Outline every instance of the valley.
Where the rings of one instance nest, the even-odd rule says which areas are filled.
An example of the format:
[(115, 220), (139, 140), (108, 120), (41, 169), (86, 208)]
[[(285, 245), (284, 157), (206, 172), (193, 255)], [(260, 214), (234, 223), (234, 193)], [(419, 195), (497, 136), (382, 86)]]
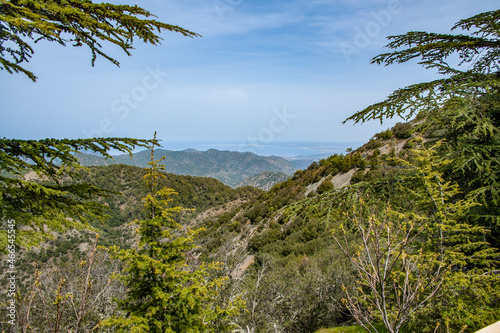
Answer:
[[(179, 175), (187, 175), (199, 177), (208, 177), (217, 179), (231, 187), (245, 186), (247, 180), (260, 174), (260, 182), (267, 188), (284, 179), (283, 177), (276, 174), (292, 175), (306, 160), (309, 164), (313, 161), (303, 158), (295, 159), (295, 162), (276, 156), (260, 156), (249, 152), (243, 153), (210, 149), (206, 151), (200, 151), (193, 149), (178, 151), (160, 150), (156, 151), (158, 156), (165, 156), (165, 171)], [(133, 156), (125, 155), (113, 156), (113, 159), (106, 159), (102, 157), (86, 154), (78, 154), (78, 159), (83, 166), (103, 166), (117, 164), (131, 165), (144, 168), (148, 166), (149, 151), (136, 152)], [(254, 183), (258, 188), (260, 183)]]
[[(400, 333), (476, 333), (500, 324), (500, 15), (495, 2), (466, 3), (376, 2), (281, 2), (147, 3), (156, 11), (175, 21), (188, 22), (201, 34), (166, 22), (140, 6), (79, 1), (0, 1), (0, 73), (42, 82), (40, 92), (14, 78), (1, 89), (5, 116), (0, 141), (0, 279), (0, 333), (201, 333), (313, 333), (339, 332)], [(49, 43), (89, 48), (93, 72), (79, 70), (79, 57), (67, 52), (62, 58), (45, 50)], [(95, 61), (102, 58), (120, 66), (109, 44), (131, 56), (132, 49), (140, 61), (123, 61), (122, 76)], [(158, 49), (166, 32), (183, 38), (168, 39), (168, 45), (182, 51), (151, 51), (135, 40)], [(386, 51), (368, 60), (365, 56), (381, 47), (383, 29), (397, 33), (387, 37)], [(432, 33), (419, 26), (435, 16)], [(414, 79), (418, 82), (393, 90), (392, 85)], [(425, 75), (405, 63), (413, 62), (431, 73)], [(399, 65), (400, 71), (385, 70), (386, 65)], [(471, 14), (455, 21), (457, 12)], [(409, 27), (420, 29), (397, 35)], [(339, 125), (356, 124), (355, 130)], [(365, 68), (368, 63), (385, 66)]]
[[(233, 188), (214, 178), (183, 175), (167, 172), (157, 186), (171, 188), (178, 194), (173, 196), (169, 206), (189, 208), (174, 218), (184, 228), (200, 229), (200, 233), (196, 241), (197, 249), (191, 253), (190, 266), (199, 261), (222, 264), (217, 276), (230, 278), (220, 293), (223, 298), (242, 297), (247, 305), (252, 307), (252, 313), (244, 312), (237, 318), (240, 325), (252, 325), (257, 332), (269, 331), (275, 324), (289, 332), (299, 332), (348, 324), (350, 319), (346, 305), (342, 303), (343, 288), (354, 288), (353, 272), (332, 238), (332, 230), (340, 230), (351, 205), (356, 206), (362, 198), (373, 203), (384, 202), (386, 193), (391, 192), (391, 205), (403, 209), (412, 198), (411, 191), (418, 190), (404, 177), (407, 172), (400, 164), (417, 148), (430, 147), (441, 139), (444, 132), (419, 121), (397, 125), (393, 128), (375, 135), (370, 141), (345, 155), (336, 154), (312, 163), (305, 170), (298, 170), (278, 157), (264, 158), (253, 155), (210, 150), (204, 153), (196, 151), (183, 152), (155, 151), (155, 159), (165, 153), (170, 156), (163, 160), (168, 171), (168, 163), (173, 163), (177, 168), (194, 162), (192, 172), (214, 169), (229, 170), (233, 165), (235, 169), (257, 172), (263, 165), (286, 168), (293, 175), (265, 171), (239, 183)], [(102, 188), (108, 193), (99, 197), (98, 202), (105, 205), (108, 217), (102, 222), (91, 223), (92, 228), (52, 234), (54, 238), (30, 249), (21, 250), (18, 262), (20, 289), (27, 293), (37, 272), (58, 272), (60, 266), (68, 270), (79, 261), (88, 260), (93, 244), (106, 248), (117, 246), (123, 249), (133, 249), (138, 239), (134, 235), (135, 221), (146, 218), (142, 199), (148, 195), (148, 188), (144, 184), (146, 154), (145, 150), (132, 158), (124, 156), (115, 157), (113, 162), (88, 155), (79, 156), (80, 162), (88, 167), (78, 171), (78, 182)], [(33, 174), (27, 174), (23, 177), (32, 181), (44, 182)]]

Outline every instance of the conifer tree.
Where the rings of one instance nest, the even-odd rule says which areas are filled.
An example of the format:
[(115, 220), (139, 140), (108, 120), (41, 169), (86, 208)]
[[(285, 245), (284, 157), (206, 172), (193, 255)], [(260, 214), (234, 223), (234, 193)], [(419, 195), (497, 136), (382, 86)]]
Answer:
[[(356, 269), (358, 290), (347, 294), (346, 303), (357, 322), (371, 332), (378, 332), (375, 323), (382, 322), (389, 332), (398, 332), (409, 325), (421, 332), (460, 331), (474, 331), (494, 321), (498, 308), (497, 302), (500, 298), (498, 278), (489, 274), (499, 253), (484, 240), (488, 229), (471, 222), (467, 217), (470, 210), (479, 204), (470, 196), (460, 199), (458, 185), (443, 178), (443, 168), (452, 161), (440, 159), (437, 152), (441, 143), (437, 143), (433, 148), (412, 150), (412, 155), (408, 161), (398, 160), (406, 173), (393, 187), (402, 187), (407, 194), (402, 198), (390, 198), (395, 205), (382, 209), (370, 198), (371, 204), (356, 204), (353, 213), (346, 213), (345, 223), (341, 228), (341, 237), (334, 233), (334, 239), (342, 251), (352, 262)], [(358, 234), (361, 241), (354, 245), (348, 241), (349, 228)], [(410, 202), (411, 210), (406, 202)]]
[(443, 137), (447, 139), (441, 147), (444, 157), (453, 161), (446, 168), (444, 176), (458, 184), (463, 192), (462, 198), (469, 194), (475, 196), (481, 205), (472, 208), (467, 217), (491, 231), (487, 238), (494, 247), (500, 247), (500, 129), (500, 29), (500, 10), (494, 10), (461, 20), (452, 27), (452, 31), (460, 31), (460, 34), (441, 34), (417, 31), (388, 37), (391, 42), (386, 46), (393, 51), (379, 55), (372, 59), (371, 63), (390, 65), (403, 63), (416, 59), (426, 69), (436, 69), (443, 78), (428, 82), (418, 83), (394, 91), (386, 100), (372, 105), (356, 113), (347, 119), (357, 123), (372, 120), (382, 120), (398, 116), (406, 120), (416, 117), (425, 121), (419, 130), (432, 132), (435, 128), (444, 131)]
[(70, 0), (60, 1), (32, 0), (28, 1), (10, 0), (0, 0), (0, 68), (12, 73), (23, 73), (36, 82), (36, 75), (23, 67), (21, 63), (28, 62), (34, 53), (32, 42), (43, 40), (54, 42), (64, 46), (69, 45), (77, 47), (87, 46), (92, 54), (92, 66), (99, 55), (117, 65), (120, 63), (102, 50), (102, 44), (107, 43), (113, 44), (119, 47), (129, 56), (135, 38), (157, 46), (162, 40), (156, 33), (165, 30), (176, 32), (189, 37), (196, 37), (200, 35), (183, 28), (150, 19), (155, 16), (141, 7), (135, 6), (105, 3), (94, 3), (90, 0)]
[(103, 325), (116, 327), (119, 332), (201, 332), (214, 331), (219, 332), (228, 330), (232, 327), (228, 319), (238, 313), (240, 307), (235, 303), (223, 308), (211, 306), (225, 278), (209, 278), (209, 271), (218, 268), (217, 264), (202, 264), (197, 268), (189, 267), (187, 257), (195, 247), (194, 240), (200, 230), (183, 229), (174, 219), (174, 215), (187, 210), (182, 207), (168, 207), (173, 195), (177, 194), (172, 188), (158, 188), (160, 179), (166, 176), (160, 171), (165, 168), (160, 163), (164, 158), (154, 161), (154, 146), (152, 144), (150, 168), (144, 178), (149, 190), (148, 195), (143, 199), (145, 210), (148, 216), (147, 220), (137, 221), (138, 227), (136, 231), (139, 238), (137, 247), (126, 250), (120, 249), (116, 246), (109, 249), (112, 256), (122, 261), (124, 266), (121, 277), (128, 291), (125, 299), (117, 301), (125, 316), (111, 318), (105, 321)]
[[(109, 192), (95, 186), (78, 181), (78, 170), (82, 168), (78, 160), (78, 152), (87, 151), (99, 154), (107, 158), (111, 158), (109, 151), (113, 150), (131, 154), (135, 147), (148, 147), (151, 140), (144, 140), (121, 138), (70, 139), (20, 140), (2, 138), (0, 142), (0, 220), (14, 220), (17, 227), (16, 241), (20, 246), (34, 246), (47, 237), (51, 237), (51, 231), (63, 232), (72, 228), (92, 228), (91, 223), (101, 220), (106, 216), (107, 207), (97, 202), (98, 196), (106, 196)], [(0, 230), (0, 250), (5, 250), (7, 239), (7, 230)]]
[[(363, 122), (373, 119), (383, 120), (397, 116), (407, 120), (421, 112), (426, 114), (437, 112), (446, 102), (453, 98), (462, 97), (475, 99), (497, 93), (499, 88), (500, 54), (500, 10), (496, 10), (479, 14), (470, 18), (464, 19), (455, 24), (451, 30), (462, 30), (463, 34), (443, 34), (423, 32), (409, 32), (403, 35), (389, 36), (390, 43), (386, 47), (395, 51), (379, 55), (371, 60), (371, 64), (381, 64), (390, 65), (403, 63), (420, 58), (419, 64), (428, 69), (435, 69), (445, 77), (430, 82), (418, 83), (395, 91), (384, 101), (372, 105), (350, 116), (346, 121)], [(453, 57), (458, 57), (459, 61), (457, 65), (452, 67), (451, 63), (455, 62)]]
[[(147, 147), (151, 141), (125, 138), (65, 139), (21, 140), (2, 138), (0, 142), (0, 220), (14, 220), (18, 228), (16, 242), (24, 246), (36, 245), (53, 231), (63, 232), (69, 228), (89, 228), (91, 221), (102, 220), (105, 216), (106, 207), (97, 203), (98, 197), (106, 195), (106, 191), (77, 181), (77, 171), (80, 167), (76, 153), (89, 151), (111, 159), (110, 151), (117, 151), (131, 154), (136, 147)], [(59, 1), (32, 0), (28, 1), (10, 0), (0, 0), (0, 70), (5, 70), (9, 73), (23, 73), (35, 82), (37, 77), (23, 66), (34, 54), (33, 44), (41, 40), (78, 47), (87, 46), (92, 53), (92, 66), (100, 55), (118, 66), (119, 62), (107, 54), (103, 49), (104, 44), (118, 46), (129, 56), (134, 43), (137, 39), (157, 46), (162, 40), (159, 35), (164, 29), (190, 37), (196, 37), (200, 35), (183, 28), (154, 20), (154, 15), (142, 8), (135, 6), (104, 3), (94, 3), (90, 0), (71, 0)], [(0, 230), (0, 252), (6, 248), (7, 235), (5, 230)]]

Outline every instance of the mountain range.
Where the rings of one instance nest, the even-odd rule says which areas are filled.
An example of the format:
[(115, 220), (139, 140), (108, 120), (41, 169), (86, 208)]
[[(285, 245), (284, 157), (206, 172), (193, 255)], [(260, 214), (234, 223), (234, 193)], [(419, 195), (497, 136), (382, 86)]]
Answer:
[[(233, 188), (256, 183), (255, 181), (245, 182), (245, 180), (260, 174), (259, 183), (264, 184), (265, 189), (269, 189), (274, 183), (285, 180), (296, 171), (313, 162), (313, 160), (303, 158), (290, 161), (282, 157), (274, 156), (261, 156), (248, 152), (221, 151), (214, 149), (203, 151), (192, 149), (177, 151), (157, 149), (154, 154), (156, 159), (164, 156), (165, 171), (172, 174), (214, 178)], [(143, 167), (147, 167), (150, 160), (150, 153), (148, 149), (134, 154), (131, 158), (128, 154), (114, 156), (113, 159), (106, 159), (102, 157), (83, 153), (78, 155), (79, 162), (85, 166), (104, 166), (116, 164), (122, 164)]]
[[(273, 332), (277, 324), (284, 328), (281, 332), (324, 332), (319, 328), (352, 325), (352, 320), (343, 300), (346, 290), (355, 290), (359, 280), (332, 235), (343, 233), (345, 227), (353, 228), (358, 218), (356, 214), (370, 213), (386, 207), (398, 207), (398, 214), (407, 214), (404, 209), (421, 209), (417, 196), (424, 192), (412, 192), (420, 183), (415, 183), (412, 170), (395, 163), (396, 158), (413, 160), (418, 148), (428, 150), (447, 134), (442, 128), (417, 121), (404, 124), (397, 124), (392, 129), (378, 133), (362, 146), (345, 155), (334, 154), (293, 173), (291, 177), (284, 173), (258, 171), (264, 168), (288, 168), (290, 173), (299, 168), (283, 158), (258, 156), (254, 154), (212, 150), (202, 152), (194, 150), (180, 151), (156, 151), (156, 158), (165, 156), (164, 164), (169, 172), (158, 184), (159, 188), (172, 188), (177, 194), (172, 197), (171, 207), (183, 206), (191, 209), (175, 216), (180, 225), (200, 231), (196, 241), (197, 248), (188, 255), (192, 263), (221, 263), (221, 271), (228, 279), (222, 290), (224, 299), (240, 297), (242, 290), (249, 290), (241, 296), (248, 306), (255, 306), (253, 314), (247, 311), (238, 319), (242, 327), (254, 325), (254, 332)], [(61, 270), (86, 260), (97, 229), (100, 235), (96, 244), (105, 247), (117, 245), (124, 249), (134, 246), (137, 240), (134, 221), (147, 217), (142, 200), (150, 191), (144, 183), (145, 167), (150, 158), (149, 151), (143, 151), (132, 156), (124, 155), (108, 160), (85, 154), (79, 156), (83, 165), (100, 165), (81, 170), (77, 181), (110, 191), (108, 195), (96, 199), (108, 208), (109, 219), (93, 224), (94, 230), (73, 230), (58, 235), (36, 248), (19, 251), (19, 285), (26, 288), (32, 280), (28, 277), (39, 272), (33, 262), (39, 263), (46, 272)], [(234, 184), (232, 188), (207, 175), (224, 175), (228, 180), (231, 176), (243, 178), (238, 172), (255, 175)], [(363, 242), (354, 230), (344, 242), (353, 249)], [(204, 173), (203, 177), (172, 174), (176, 169), (186, 173)], [(492, 298), (488, 305), (498, 312), (498, 298)], [(371, 202), (370, 210), (362, 211), (360, 205)], [(445, 289), (440, 297), (456, 295)], [(106, 305), (115, 294), (108, 293), (105, 300)], [(498, 226), (492, 229), (492, 235), (499, 235)], [(96, 264), (96, 274), (104, 274)], [(263, 191), (254, 187), (271, 188)]]

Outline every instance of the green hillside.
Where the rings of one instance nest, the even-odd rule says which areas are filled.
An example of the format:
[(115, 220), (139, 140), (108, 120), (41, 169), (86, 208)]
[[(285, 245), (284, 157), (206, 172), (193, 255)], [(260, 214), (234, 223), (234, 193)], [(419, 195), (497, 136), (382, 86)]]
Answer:
[[(82, 182), (87, 182), (105, 189), (119, 193), (103, 199), (110, 209), (109, 214), (111, 218), (107, 225), (118, 226), (139, 216), (142, 206), (140, 199), (146, 195), (147, 189), (143, 184), (143, 178), (145, 174), (145, 169), (127, 165), (120, 164), (104, 167), (90, 167), (88, 172), (81, 171)], [(184, 176), (168, 173), (166, 178), (159, 184), (173, 189), (179, 193), (171, 204), (193, 208), (195, 215), (209, 208), (224, 204), (230, 201), (238, 200), (246, 200), (261, 191), (251, 188), (232, 189), (216, 179), (205, 177)]]
[[(159, 149), (156, 153), (157, 157), (165, 156), (165, 171), (173, 174), (215, 178), (232, 187), (236, 187), (239, 182), (245, 179), (266, 171), (269, 172), (281, 172), (289, 175), (299, 169), (294, 164), (280, 157), (272, 156), (266, 157), (253, 154), (248, 152), (244, 153), (227, 151), (221, 151), (213, 149), (205, 151), (198, 151), (193, 149), (181, 151), (177, 151), (163, 150)], [(122, 155), (114, 156), (113, 159), (106, 159), (102, 157), (86, 154), (78, 154), (78, 158), (81, 164), (85, 166), (101, 166), (117, 164), (123, 164), (136, 166), (144, 168), (148, 166), (149, 158), (149, 151), (142, 151), (137, 153), (133, 154), (132, 158), (128, 155)]]
[[(204, 260), (221, 260), (232, 265), (228, 272), (234, 279), (231, 287), (233, 291), (252, 286), (251, 296), (259, 300), (253, 309), (254, 313), (243, 318), (243, 322), (252, 322), (257, 331), (270, 331), (275, 323), (286, 332), (304, 332), (325, 327), (343, 326), (353, 322), (343, 301), (344, 297), (343, 288), (355, 288), (355, 279), (353, 269), (332, 238), (332, 230), (339, 230), (346, 222), (346, 213), (359, 204), (360, 199), (365, 200), (367, 205), (381, 207), (390, 203), (391, 207), (400, 211), (413, 211), (419, 199), (412, 194), (419, 190), (411, 172), (406, 171), (396, 159), (408, 160), (413, 154), (413, 149), (431, 147), (434, 143), (449, 135), (448, 131), (417, 121), (411, 123), (398, 124), (392, 129), (376, 134), (368, 143), (346, 155), (334, 155), (313, 164), (305, 170), (296, 172), (290, 179), (276, 185), (269, 191), (217, 217), (206, 218), (201, 225), (206, 229), (200, 242)], [(355, 248), (359, 240), (353, 233), (347, 241)], [(491, 228), (492, 235), (498, 235), (499, 228)], [(496, 297), (486, 301), (493, 307)], [(495, 317), (493, 309), (488, 315), (491, 321)], [(252, 266), (244, 265), (252, 257)], [(477, 237), (481, 235), (471, 233), (469, 237)], [(493, 237), (490, 242), (496, 243)]]
[(265, 171), (253, 176), (245, 179), (240, 182), (236, 185), (236, 189), (237, 188), (245, 186), (250, 186), (264, 190), (270, 190), (273, 185), (280, 183), (287, 180), (290, 176), (280, 172), (273, 172)]
[[(277, 325), (287, 332), (310, 332), (326, 327), (348, 326), (354, 323), (345, 302), (345, 290), (355, 291), (356, 272), (332, 238), (332, 230), (337, 230), (346, 223), (345, 214), (358, 204), (361, 198), (371, 205), (382, 206), (389, 202), (395, 210), (412, 210), (417, 199), (418, 187), (409, 172), (394, 158), (410, 161), (414, 148), (424, 149), (450, 134), (446, 131), (418, 120), (410, 123), (397, 125), (392, 129), (376, 134), (364, 145), (344, 155), (334, 155), (314, 163), (265, 192), (251, 187), (233, 189), (213, 178), (182, 176), (169, 173), (160, 185), (172, 188), (179, 193), (171, 204), (195, 209), (178, 217), (180, 224), (204, 227), (198, 241), (197, 258), (202, 261), (225, 263), (220, 274), (231, 278), (222, 291), (221, 297), (233, 298), (240, 294), (253, 312), (243, 312), (237, 320), (242, 325), (252, 325), (256, 331), (267, 332)], [(100, 234), (98, 244), (108, 246), (117, 244), (126, 249), (135, 244), (129, 223), (144, 217), (141, 200), (148, 192), (143, 183), (145, 169), (122, 164), (105, 166), (98, 166), (79, 171), (81, 182), (89, 183), (117, 193), (98, 199), (109, 207), (109, 219), (104, 223), (93, 225)], [(35, 272), (31, 262), (35, 262), (46, 269), (60, 265), (66, 265), (85, 257), (93, 238), (93, 231), (71, 231), (29, 251), (25, 251), (18, 263), (23, 272), (23, 286), (29, 285), (28, 275)], [(360, 241), (353, 233), (346, 241), (353, 247)], [(490, 300), (490, 306), (494, 309), (495, 300)], [(492, 234), (499, 233), (493, 227)]]
[[(43, 245), (24, 252), (22, 258), (19, 263), (22, 276), (26, 277), (34, 272), (34, 268), (30, 263), (36, 262), (43, 265), (56, 265), (85, 255), (85, 251), (91, 243), (95, 233), (99, 233), (98, 245), (104, 246), (119, 245), (126, 248), (134, 244), (130, 224), (135, 220), (144, 218), (143, 203), (141, 199), (147, 195), (147, 188), (142, 180), (147, 170), (142, 168), (120, 164), (115, 165), (91, 167), (79, 172), (79, 182), (86, 182), (111, 192), (105, 197), (97, 199), (108, 207), (106, 213), (109, 217), (103, 222), (97, 222), (91, 223), (95, 230), (73, 230), (67, 233), (58, 235)], [(245, 202), (263, 192), (251, 187), (244, 187), (237, 189), (232, 189), (216, 179), (210, 178), (186, 176), (167, 174), (167, 177), (162, 180), (161, 185), (173, 189), (179, 193), (171, 203), (176, 206), (185, 206), (194, 210), (179, 217), (181, 222), (187, 224), (201, 212), (214, 207), (223, 207), (230, 202)], [(82, 248), (81, 244), (85, 244)]]
[[(344, 155), (334, 155), (314, 163), (265, 192), (249, 187), (233, 189), (214, 178), (182, 176), (169, 173), (160, 185), (172, 188), (179, 193), (171, 204), (195, 209), (178, 217), (180, 224), (204, 227), (198, 241), (199, 247), (197, 251), (200, 261), (225, 263), (221, 274), (232, 278), (222, 292), (223, 297), (232, 298), (246, 290), (243, 294), (248, 307), (254, 302), (252, 313), (244, 312), (238, 320), (243, 325), (251, 324), (258, 331), (269, 331), (274, 324), (289, 332), (305, 332), (325, 327), (348, 326), (354, 322), (343, 300), (345, 288), (355, 290), (355, 272), (332, 238), (332, 229), (338, 229), (345, 221), (345, 213), (362, 198), (372, 205), (382, 205), (389, 201), (394, 209), (409, 210), (416, 200), (409, 192), (418, 191), (414, 184), (404, 179), (409, 175), (395, 158), (406, 160), (412, 155), (412, 149), (430, 147), (448, 132), (417, 120), (410, 123), (397, 125), (392, 129), (376, 134), (364, 145)], [(98, 201), (107, 205), (109, 217), (106, 222), (93, 225), (100, 234), (98, 244), (108, 246), (116, 244), (124, 248), (133, 246), (134, 240), (129, 223), (144, 217), (141, 200), (147, 193), (147, 188), (142, 184), (146, 169), (122, 164), (96, 166), (79, 172), (81, 181), (114, 192)], [(29, 262), (36, 262), (45, 267), (67, 264), (82, 257), (92, 242), (93, 231), (75, 231), (61, 235), (39, 247), (23, 253), (20, 263), (25, 281), (29, 283), (28, 276), (35, 272)], [(353, 234), (348, 241), (352, 246), (360, 241)]]

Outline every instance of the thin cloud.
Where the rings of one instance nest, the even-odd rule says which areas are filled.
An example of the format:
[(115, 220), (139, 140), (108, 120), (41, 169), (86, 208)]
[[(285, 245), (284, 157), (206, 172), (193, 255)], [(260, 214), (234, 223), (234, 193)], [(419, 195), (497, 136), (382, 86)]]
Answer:
[(240, 34), (245, 34), (257, 31), (281, 28), (294, 23), (300, 22), (303, 18), (295, 13), (283, 11), (269, 12), (250, 12), (244, 2), (240, 5), (235, 5), (231, 6), (229, 2), (222, 2), (218, 0), (210, 1), (206, 1), (190, 0), (192, 1), (174, 2), (168, 2), (164, 5), (160, 16), (165, 18), (168, 22), (173, 22), (201, 34), (206, 38), (212, 38), (220, 36)]

